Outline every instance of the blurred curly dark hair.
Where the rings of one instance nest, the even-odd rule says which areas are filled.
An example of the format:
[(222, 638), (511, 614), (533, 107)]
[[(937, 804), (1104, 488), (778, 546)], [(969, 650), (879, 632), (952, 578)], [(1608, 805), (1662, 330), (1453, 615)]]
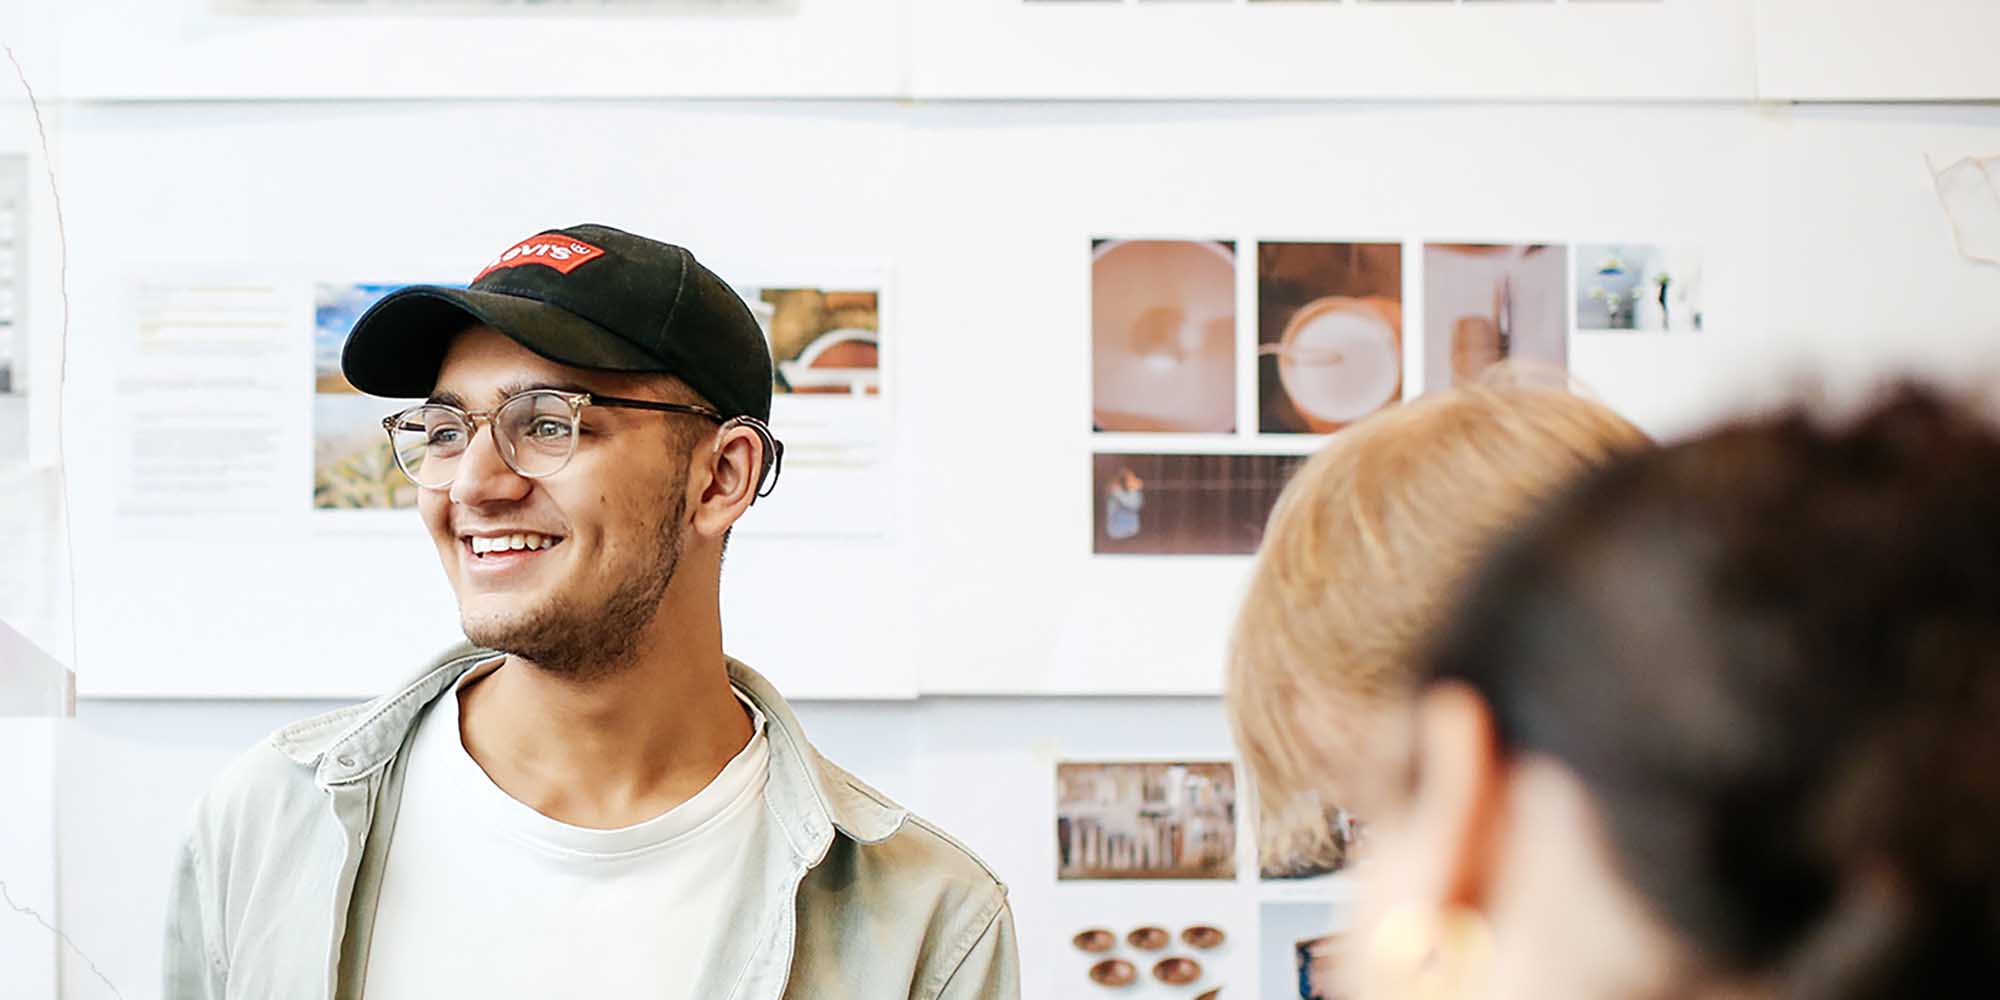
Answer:
[(1902, 385), (1856, 419), (1825, 427), (1802, 410), (1736, 423), (1673, 447), (1631, 454), (1586, 477), (1501, 546), (1473, 578), (1426, 664), (1430, 679), (1466, 682), (1491, 705), (1502, 752), (1552, 754), (1580, 776), (1606, 824), (1622, 873), (1722, 979), (1776, 983), (1783, 997), (1993, 996), (2000, 988), (2000, 434), (1971, 410), (1924, 388)]

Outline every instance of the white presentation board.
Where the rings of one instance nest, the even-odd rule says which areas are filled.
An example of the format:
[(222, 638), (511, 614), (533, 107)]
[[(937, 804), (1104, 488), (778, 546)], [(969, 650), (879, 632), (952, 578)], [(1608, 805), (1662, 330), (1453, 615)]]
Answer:
[(1754, 96), (1755, 60), (1749, 4), (1736, 0), (1641, 0), (1637, 2), (1445, 3), (1381, 2), (1083, 2), (1079, 0), (931, 0), (912, 4), (912, 91), (924, 98), (1162, 98), (1195, 99), (1412, 98), (1748, 99)]
[[(382, 689), (452, 633), (451, 600), (412, 519), (389, 514), (332, 527), (310, 510), (311, 282), (464, 278), (467, 266), (537, 227), (596, 218), (690, 244), (725, 277), (751, 284), (868, 269), (891, 276), (883, 321), (893, 341), (892, 471), (883, 534), (764, 534), (747, 525), (730, 550), (724, 596), (729, 646), (798, 697), (886, 697), (916, 693), (1214, 694), (1246, 557), (1093, 555), (1094, 453), (1275, 454), (1316, 448), (1312, 435), (1164, 434), (1091, 432), (1091, 246), (1093, 237), (1199, 238), (1237, 246), (1239, 389), (1253, 393), (1256, 276), (1246, 263), (1259, 240), (1401, 243), (1405, 330), (1423, 330), (1425, 243), (1700, 247), (1705, 323), (1701, 332), (1575, 334), (1566, 344), (1569, 371), (1609, 403), (1660, 434), (1793, 390), (1801, 367), (1841, 380), (1883, 364), (1961, 375), (1994, 365), (2000, 273), (1957, 257), (1922, 155), (2000, 137), (2000, 109), (1966, 108), (1947, 114), (1716, 107), (979, 105), (495, 105), (80, 108), (65, 138), (73, 245), (94, 248), (72, 264), (78, 323), (71, 401), (81, 694), (354, 696)], [(270, 496), (232, 514), (132, 518), (133, 426), (152, 404), (134, 391), (182, 392), (138, 347), (136, 289), (205, 268), (298, 301), (274, 307), (267, 353), (222, 351), (217, 370), (269, 392)], [(634, 136), (623, 158), (577, 166), (562, 151), (596, 133)], [(1427, 375), (1414, 335), (1405, 343), (1405, 386), (1419, 392)], [(139, 155), (161, 168), (135, 177), (127, 165)], [(523, 153), (508, 131), (544, 137)], [(392, 166), (372, 153), (380, 145), (405, 154)]]
[[(242, 0), (103, 0), (86, 4), (48, 3), (61, 43), (61, 96), (76, 99), (212, 99), (651, 96), (826, 97), (896, 96), (902, 87), (900, 0), (712, 0), (704, 4), (627, 5), (621, 10), (585, 4), (533, 5), (473, 1), (411, 6), (385, 13), (384, 4), (270, 3), (268, 11), (245, 13)], [(615, 155), (615, 145), (601, 139), (571, 152), (578, 157)]]
[[(881, 279), (894, 255), (903, 128), (889, 115), (845, 109), (507, 105), (448, 106), (99, 106), (74, 109), (65, 136), (68, 220), (74, 259), (70, 458), (78, 581), (79, 691), (86, 695), (349, 697), (385, 690), (456, 636), (456, 612), (435, 556), (412, 510), (318, 510), (314, 503), (315, 432), (324, 420), (314, 388), (314, 287), (330, 282), (464, 281), (499, 250), (542, 228), (597, 220), (687, 243), (720, 273), (758, 280), (844, 284), (861, 271)], [(894, 698), (915, 693), (906, 536), (845, 532), (809, 542), (762, 526), (754, 508), (728, 551), (723, 614), (729, 647), (797, 696)], [(788, 468), (778, 503), (810, 503), (813, 469), (803, 457)], [(899, 525), (908, 494), (891, 479), (875, 488), (882, 522)], [(607, 135), (626, 136), (617, 155), (575, 160), (571, 151)], [(364, 425), (396, 404), (348, 396)], [(892, 439), (883, 445), (884, 476), (897, 476)], [(159, 167), (134, 173), (135, 156)]]
[(1822, 101), (1967, 101), (2000, 99), (2000, 60), (1994, 59), (1993, 46), (2000, 37), (2000, 5), (1987, 0), (1926, 0), (1908, 3), (1882, 3), (1875, 0), (1757, 0), (1758, 95), (1767, 100)]

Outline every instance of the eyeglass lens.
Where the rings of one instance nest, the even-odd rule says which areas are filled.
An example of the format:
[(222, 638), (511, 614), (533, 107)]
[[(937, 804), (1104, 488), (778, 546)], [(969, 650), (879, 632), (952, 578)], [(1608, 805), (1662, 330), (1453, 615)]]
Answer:
[[(529, 392), (508, 399), (491, 416), (496, 446), (507, 465), (520, 475), (533, 478), (550, 476), (565, 466), (575, 450), (575, 413), (566, 399), (555, 393)], [(390, 434), (397, 461), (413, 481), (428, 488), (441, 488), (455, 479), (462, 457), (471, 444), (476, 429), (459, 410), (439, 405), (422, 405), (406, 411), (395, 421)]]

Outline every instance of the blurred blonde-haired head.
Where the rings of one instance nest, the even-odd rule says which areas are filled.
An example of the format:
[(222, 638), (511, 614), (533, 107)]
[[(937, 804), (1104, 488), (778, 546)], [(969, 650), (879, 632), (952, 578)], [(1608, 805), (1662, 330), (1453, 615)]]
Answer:
[(1648, 446), (1650, 440), (1626, 419), (1555, 380), (1504, 366), (1472, 385), (1441, 391), (1368, 418), (1338, 434), (1298, 471), (1279, 497), (1262, 541), (1231, 643), (1225, 694), (1232, 729), (1259, 798), (1260, 865), (1266, 876), (1297, 876), (1338, 867), (1346, 846), (1331, 819), (1339, 806), (1366, 815), (1369, 783), (1387, 777), (1372, 762), (1390, 710), (1410, 693), (1414, 656), (1468, 569), (1507, 528), (1579, 473), (1622, 451)]

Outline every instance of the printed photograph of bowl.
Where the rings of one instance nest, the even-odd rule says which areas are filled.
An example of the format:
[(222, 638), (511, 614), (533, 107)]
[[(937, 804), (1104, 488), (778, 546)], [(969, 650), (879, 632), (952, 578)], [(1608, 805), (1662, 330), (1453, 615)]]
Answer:
[(876, 396), (880, 394), (881, 296), (876, 289), (740, 286), (735, 288), (762, 329), (770, 346), (774, 365), (774, 393), (846, 396)]
[(1233, 243), (1185, 240), (1106, 240), (1094, 246), (1091, 278), (1093, 430), (1112, 432), (1228, 433), (1235, 429), (1235, 253)]
[(1222, 929), (1207, 925), (1196, 925), (1183, 929), (1181, 936), (1182, 941), (1189, 946), (1201, 950), (1210, 950), (1221, 946), (1227, 940), (1227, 935)]
[(1261, 345), (1260, 353), (1276, 356), (1280, 385), (1294, 408), (1314, 433), (1330, 433), (1399, 399), (1402, 385), (1401, 305), (1397, 301), (1329, 296), (1310, 303), (1296, 311), (1277, 345)]
[(1079, 933), (1072, 938), (1074, 946), (1085, 952), (1098, 953), (1109, 951), (1117, 945), (1117, 937), (1112, 931), (1101, 928), (1093, 928)]
[(1259, 241), (1256, 245), (1258, 431), (1265, 433), (1329, 433), (1403, 398), (1403, 243)]
[(1202, 968), (1199, 962), (1189, 957), (1174, 956), (1164, 959), (1153, 966), (1153, 974), (1156, 979), (1171, 985), (1189, 985), (1199, 980), (1202, 974)]
[(1137, 968), (1129, 961), (1114, 958), (1100, 961), (1091, 967), (1088, 974), (1092, 981), (1101, 985), (1116, 987), (1128, 986), (1137, 980)]
[(821, 334), (803, 349), (796, 360), (777, 362), (778, 377), (794, 394), (879, 395), (880, 387), (878, 334), (872, 330), (841, 328)]
[(1166, 947), (1171, 940), (1171, 935), (1163, 928), (1155, 926), (1144, 926), (1133, 930), (1127, 935), (1126, 942), (1136, 949), (1144, 951), (1157, 951)]

